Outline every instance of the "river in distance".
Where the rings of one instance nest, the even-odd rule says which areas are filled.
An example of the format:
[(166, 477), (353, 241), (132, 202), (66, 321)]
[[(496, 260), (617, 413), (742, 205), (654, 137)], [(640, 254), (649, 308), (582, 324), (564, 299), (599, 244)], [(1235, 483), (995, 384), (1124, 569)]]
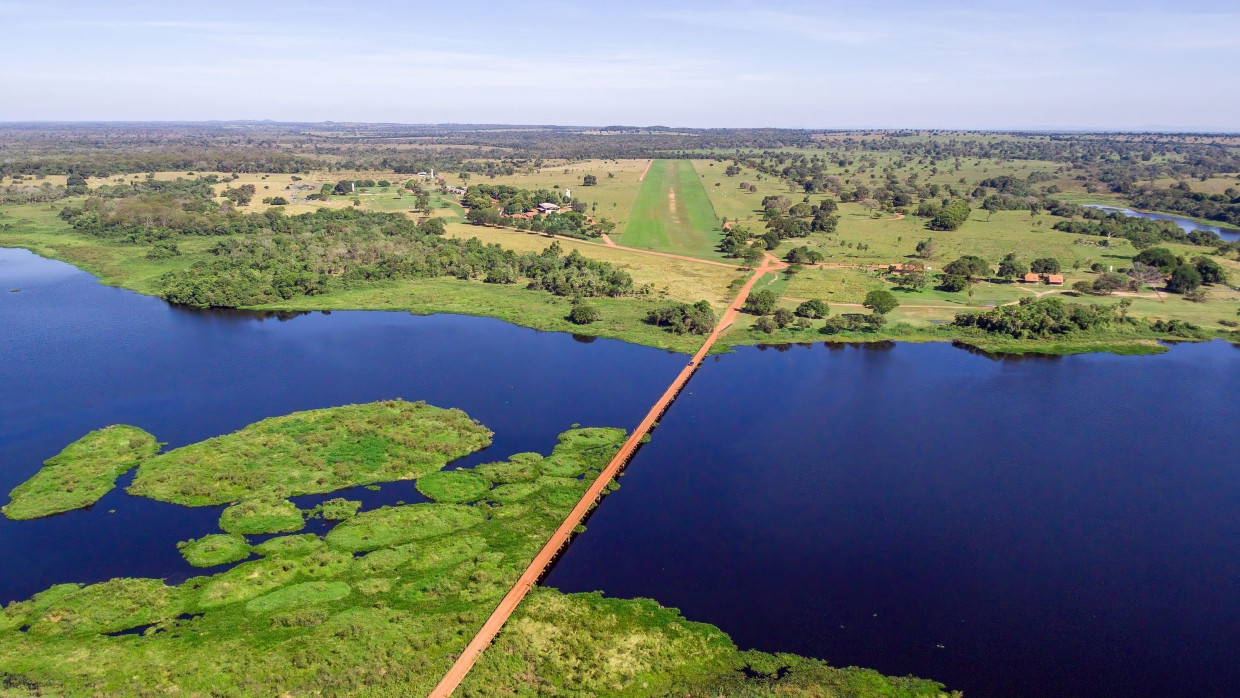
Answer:
[(1166, 214), (1142, 212), (1120, 207), (1094, 204), (1088, 204), (1084, 206), (1110, 212), (1117, 212), (1129, 217), (1171, 221), (1175, 223), (1187, 234), (1197, 230), (1216, 232), (1222, 240), (1230, 242), (1240, 241), (1240, 231), (1200, 222), (1187, 218)]
[[(1233, 441), (1240, 414), (1240, 351), (1228, 343), (1175, 346), (1162, 356), (994, 360), (944, 344), (746, 349), (707, 360), (600, 508), (545, 582), (567, 591), (602, 590), (613, 597), (649, 597), (726, 630), (742, 648), (795, 652), (850, 665), (937, 679), (969, 696), (1229, 695), (1240, 679), (1240, 468)], [(0, 497), (71, 441), (108, 423), (134, 423), (176, 447), (290, 411), (397, 397), (463, 409), (496, 432), (493, 446), (454, 465), (484, 462), (522, 451), (549, 452), (557, 434), (573, 424), (633, 427), (682, 366), (684, 356), (603, 339), (590, 342), (479, 318), (356, 311), (291, 316), (189, 311), (99, 283), (78, 269), (18, 250), (0, 250)], [(0, 519), (0, 603), (24, 598), (56, 582), (93, 582), (117, 576), (154, 576), (175, 582), (200, 572), (183, 563), (174, 543), (215, 531), (220, 507), (193, 509), (128, 496), (120, 487), (91, 509), (24, 523)], [(346, 490), (366, 508), (421, 499), (410, 482)], [(333, 495), (297, 499), (303, 507)]]

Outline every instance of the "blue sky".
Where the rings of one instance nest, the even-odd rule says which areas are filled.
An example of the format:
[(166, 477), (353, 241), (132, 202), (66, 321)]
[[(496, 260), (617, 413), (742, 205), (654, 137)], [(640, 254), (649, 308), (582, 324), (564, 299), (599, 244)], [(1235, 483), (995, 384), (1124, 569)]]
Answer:
[(573, 2), (263, 1), (156, 2), (51, 0), (0, 3), (0, 41), (5, 59), (0, 75), (0, 120), (183, 120), (234, 119), (705, 126), (1173, 129), (1240, 130), (1240, 3), (1206, 2), (861, 2)]

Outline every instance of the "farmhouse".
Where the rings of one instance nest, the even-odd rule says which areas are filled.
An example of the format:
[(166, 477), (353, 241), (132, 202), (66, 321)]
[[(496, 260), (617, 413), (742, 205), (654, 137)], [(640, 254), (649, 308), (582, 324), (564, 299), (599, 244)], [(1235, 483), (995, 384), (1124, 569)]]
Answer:
[(538, 209), (539, 213), (545, 214), (557, 212), (561, 210), (560, 206), (549, 202), (546, 202), (539, 204)]
[(452, 194), (459, 195), (463, 195), (466, 193), (466, 189), (461, 187), (452, 187), (450, 186), (445, 188), (446, 192)]
[(1040, 275), (1036, 273), (1026, 273), (1023, 277), (1022, 281), (1025, 283), (1040, 283), (1041, 279)]
[(1046, 276), (1046, 282), (1051, 285), (1057, 285), (1061, 286), (1064, 285), (1064, 276), (1059, 274), (1050, 274)]

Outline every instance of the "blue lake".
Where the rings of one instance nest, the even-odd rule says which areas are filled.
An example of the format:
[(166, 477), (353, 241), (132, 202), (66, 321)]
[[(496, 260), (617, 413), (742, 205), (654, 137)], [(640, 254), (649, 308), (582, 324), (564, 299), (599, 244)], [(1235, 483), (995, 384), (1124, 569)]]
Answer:
[[(648, 596), (726, 630), (742, 648), (796, 652), (883, 671), (934, 678), (971, 696), (1233, 695), (1240, 674), (1240, 461), (1234, 446), (1240, 412), (1240, 349), (1216, 342), (1175, 346), (1163, 356), (993, 360), (944, 344), (841, 347), (746, 348), (707, 360), (623, 477), (546, 580), (567, 592), (600, 589), (616, 597)], [(549, 451), (558, 433), (574, 424), (632, 427), (685, 362), (683, 356), (608, 340), (586, 342), (481, 318), (362, 312), (276, 316), (188, 311), (104, 285), (81, 271), (19, 250), (0, 250), (0, 499), (70, 441), (109, 423), (134, 423), (175, 447), (295, 410), (397, 397), (462, 408), (496, 431), (494, 446), (461, 462), (484, 462), (522, 451)], [(28, 596), (54, 583), (142, 575), (178, 580), (199, 573), (181, 560), (174, 543), (214, 531), (220, 508), (192, 509), (131, 497), (119, 488), (91, 509), (29, 522), (0, 521), (0, 603)], [(372, 506), (421, 499), (410, 482), (347, 492)]]

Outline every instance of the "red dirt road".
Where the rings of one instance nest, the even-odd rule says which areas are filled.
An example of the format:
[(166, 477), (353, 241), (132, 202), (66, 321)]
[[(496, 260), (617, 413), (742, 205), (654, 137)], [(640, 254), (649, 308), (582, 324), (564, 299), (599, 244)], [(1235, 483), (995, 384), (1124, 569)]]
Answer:
[(448, 698), (459, 685), (482, 653), (493, 641), (521, 601), (542, 576), (558, 554), (570, 542), (574, 528), (580, 524), (601, 499), (609, 483), (613, 481), (632, 456), (642, 439), (652, 428), (686, 384), (723, 331), (735, 321), (754, 284), (767, 272), (771, 270), (769, 258), (750, 278), (727, 309), (701, 347), (661, 396), (567, 516), (492, 613), (453, 665), (429, 695), (433, 698)]

